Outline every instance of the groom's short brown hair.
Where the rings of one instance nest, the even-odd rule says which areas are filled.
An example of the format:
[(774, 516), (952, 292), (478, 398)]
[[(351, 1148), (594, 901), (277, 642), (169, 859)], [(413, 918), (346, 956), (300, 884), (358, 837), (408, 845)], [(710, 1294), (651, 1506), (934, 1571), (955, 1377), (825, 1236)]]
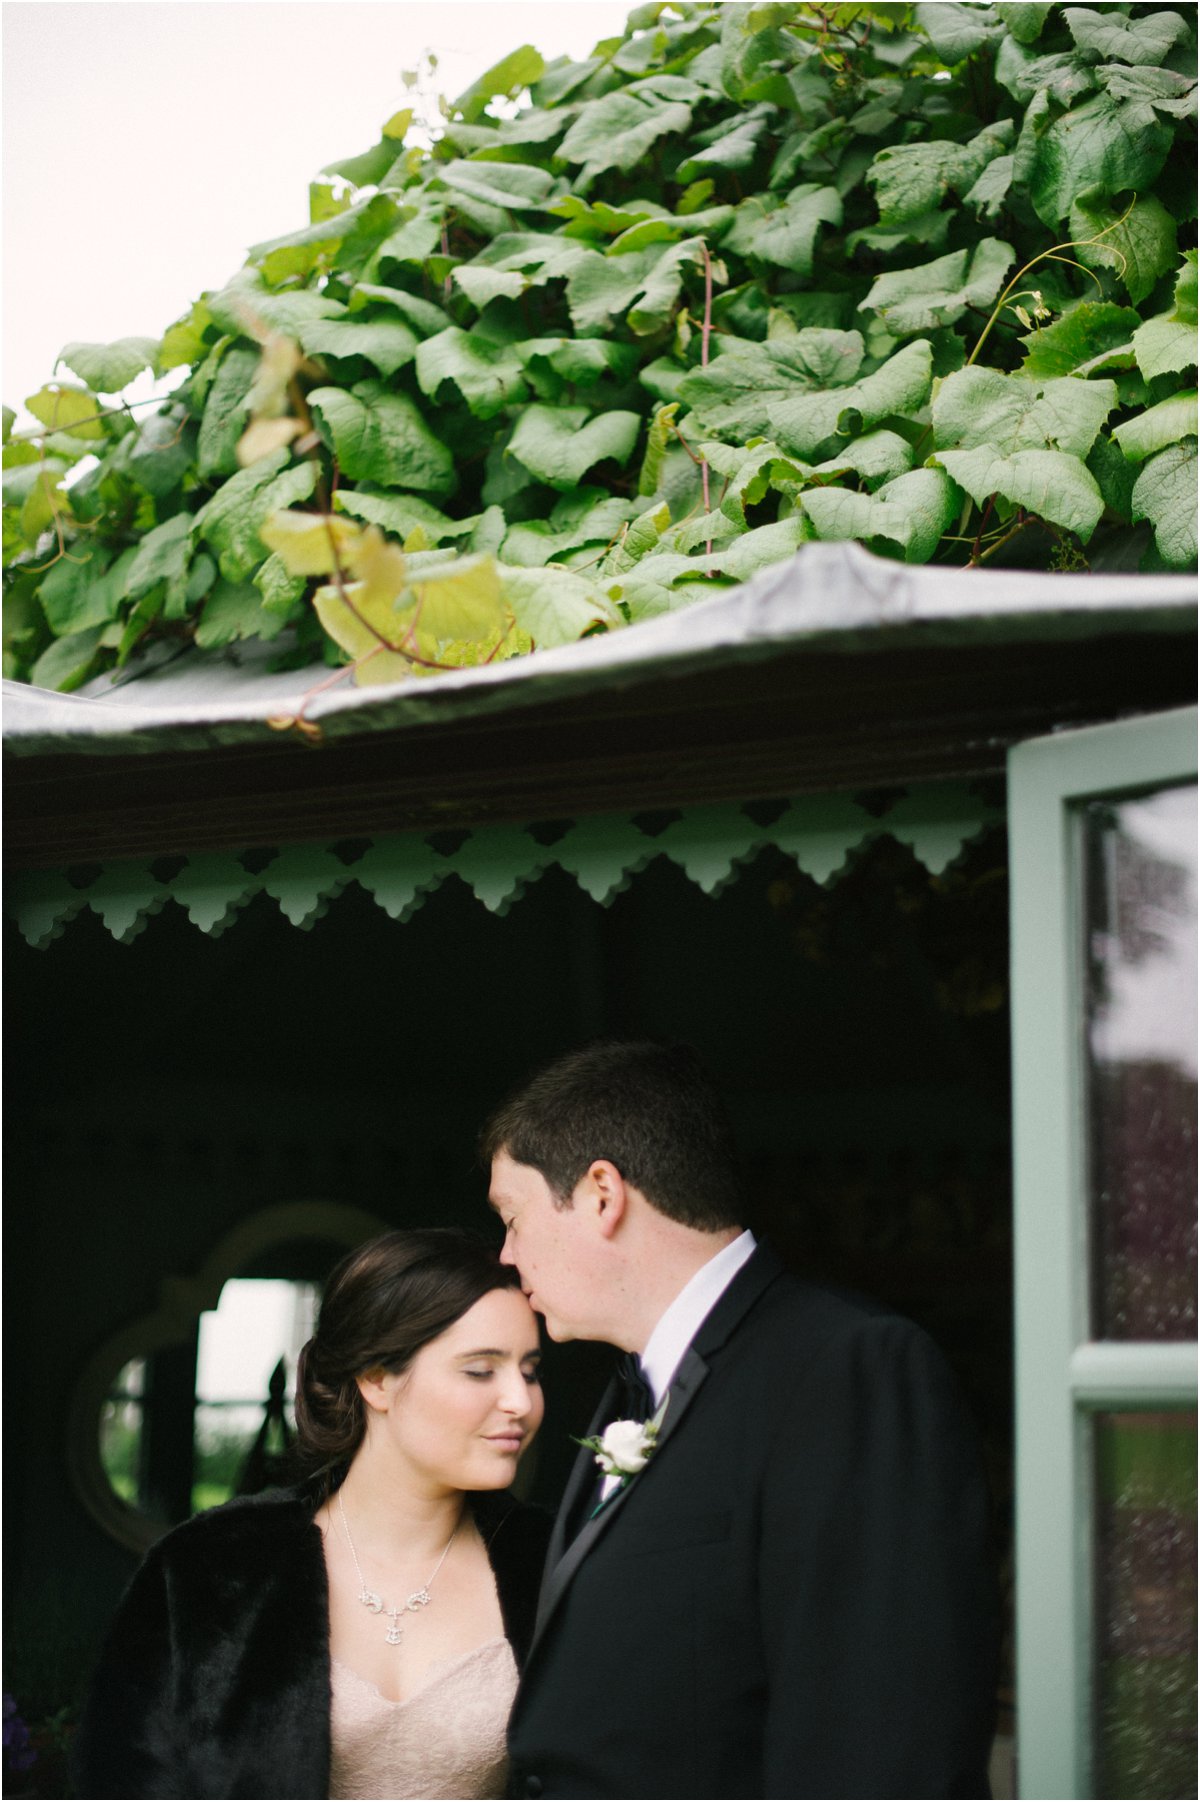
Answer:
[(564, 1206), (594, 1160), (605, 1159), (662, 1214), (698, 1230), (713, 1232), (742, 1224), (743, 1211), (728, 1121), (713, 1081), (698, 1056), (690, 1048), (643, 1041), (609, 1039), (595, 1042), (553, 1061), (507, 1099), (485, 1124), (479, 1144), (485, 1165), (501, 1152), (538, 1171)]

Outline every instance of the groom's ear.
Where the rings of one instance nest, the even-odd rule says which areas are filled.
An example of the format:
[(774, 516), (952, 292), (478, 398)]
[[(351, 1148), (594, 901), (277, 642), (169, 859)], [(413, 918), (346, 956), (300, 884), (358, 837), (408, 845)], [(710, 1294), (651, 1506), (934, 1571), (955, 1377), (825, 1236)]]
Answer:
[(593, 1160), (584, 1179), (587, 1203), (592, 1209), (595, 1221), (603, 1237), (610, 1240), (625, 1217), (628, 1201), (626, 1185), (618, 1168), (609, 1160)]

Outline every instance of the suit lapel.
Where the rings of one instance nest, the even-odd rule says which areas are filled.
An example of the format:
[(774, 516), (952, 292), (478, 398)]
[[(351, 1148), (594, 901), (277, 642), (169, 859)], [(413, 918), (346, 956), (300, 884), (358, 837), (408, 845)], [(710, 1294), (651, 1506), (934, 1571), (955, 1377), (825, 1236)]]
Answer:
[[(545, 1570), (548, 1581), (571, 1541), (571, 1530), (594, 1490), (597, 1471), (593, 1454), (581, 1448), (572, 1466), (553, 1527), (548, 1549)], [(597, 1436), (612, 1418), (619, 1391), (618, 1378), (612, 1377), (584, 1437)]]
[[(574, 1538), (567, 1544), (567, 1526), (583, 1501), (583, 1492), (593, 1488), (596, 1470), (593, 1454), (584, 1452), (576, 1462), (554, 1527), (530, 1656), (580, 1563), (617, 1517), (643, 1476), (636, 1476), (615, 1493), (602, 1508), (586, 1521)], [(688, 1351), (671, 1385), (669, 1399), (653, 1456), (659, 1459), (709, 1373), (707, 1364), (694, 1349)], [(593, 1431), (608, 1421), (606, 1411), (615, 1399), (616, 1384), (612, 1385), (593, 1423)]]
[[(709, 1373), (709, 1358), (726, 1342), (764, 1292), (783, 1270), (782, 1262), (769, 1249), (759, 1245), (700, 1326), (671, 1383), (666, 1410), (653, 1460), (667, 1456), (669, 1445)], [(610, 1528), (645, 1473), (631, 1480), (568, 1542), (568, 1528), (594, 1484), (596, 1468), (592, 1454), (582, 1451), (573, 1468), (553, 1530), (530, 1655), (534, 1652), (552, 1616), (584, 1558)], [(597, 1433), (608, 1423), (619, 1392), (615, 1379), (610, 1385), (590, 1427), (588, 1437)]]

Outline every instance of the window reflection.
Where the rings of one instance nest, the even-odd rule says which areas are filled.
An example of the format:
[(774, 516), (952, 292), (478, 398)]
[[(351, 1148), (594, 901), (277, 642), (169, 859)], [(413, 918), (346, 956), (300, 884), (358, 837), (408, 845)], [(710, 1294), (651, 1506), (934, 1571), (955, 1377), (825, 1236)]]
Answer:
[[(164, 1526), (282, 1477), (294, 1406), (295, 1372), (299, 1350), (312, 1333), (321, 1292), (317, 1282), (235, 1277), (224, 1283), (217, 1307), (201, 1314), (196, 1335), (123, 1366), (105, 1401), (100, 1419), (100, 1452), (104, 1472), (116, 1495)], [(273, 1375), (281, 1367), (274, 1406), (269, 1406)]]
[(1088, 1048), (1092, 1289), (1092, 1331), (1097, 1338), (1186, 1340), (1196, 1333), (1196, 789), (1183, 786), (1124, 801), (1090, 803), (1084, 810), (1088, 968)]
[[(217, 1308), (201, 1315), (196, 1367), (192, 1507), (194, 1513), (224, 1501), (245, 1486), (247, 1461), (261, 1433), (263, 1455), (253, 1476), (276, 1474), (287, 1447), (287, 1425), (294, 1409), (295, 1373), (299, 1351), (313, 1330), (321, 1290), (313, 1283), (237, 1278), (224, 1283)], [(282, 1410), (275, 1410), (264, 1420), (273, 1373), (283, 1359)]]
[(129, 1361), (121, 1370), (103, 1406), (100, 1425), (101, 1457), (108, 1479), (116, 1493), (124, 1500), (136, 1506), (139, 1500), (144, 1413), (145, 1379), (145, 1359)]
[(1096, 1734), (1093, 1793), (1100, 1798), (1194, 1798), (1197, 1792), (1197, 1544), (1196, 1415), (1165, 1413), (1098, 1414), (1093, 1424), (1096, 1545)]

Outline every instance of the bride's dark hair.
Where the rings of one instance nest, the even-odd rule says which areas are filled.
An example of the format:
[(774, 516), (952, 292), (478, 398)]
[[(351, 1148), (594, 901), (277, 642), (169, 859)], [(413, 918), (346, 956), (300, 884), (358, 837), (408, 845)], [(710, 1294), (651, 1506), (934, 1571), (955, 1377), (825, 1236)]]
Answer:
[(445, 1331), (489, 1291), (519, 1285), (517, 1271), (498, 1262), (497, 1254), (482, 1241), (459, 1229), (394, 1230), (360, 1246), (339, 1263), (325, 1285), (316, 1331), (299, 1354), (296, 1389), (297, 1452), (309, 1480), (325, 1496), (338, 1486), (366, 1431), (365, 1406), (355, 1378), (380, 1369), (395, 1374), (405, 1369), (421, 1348)]

